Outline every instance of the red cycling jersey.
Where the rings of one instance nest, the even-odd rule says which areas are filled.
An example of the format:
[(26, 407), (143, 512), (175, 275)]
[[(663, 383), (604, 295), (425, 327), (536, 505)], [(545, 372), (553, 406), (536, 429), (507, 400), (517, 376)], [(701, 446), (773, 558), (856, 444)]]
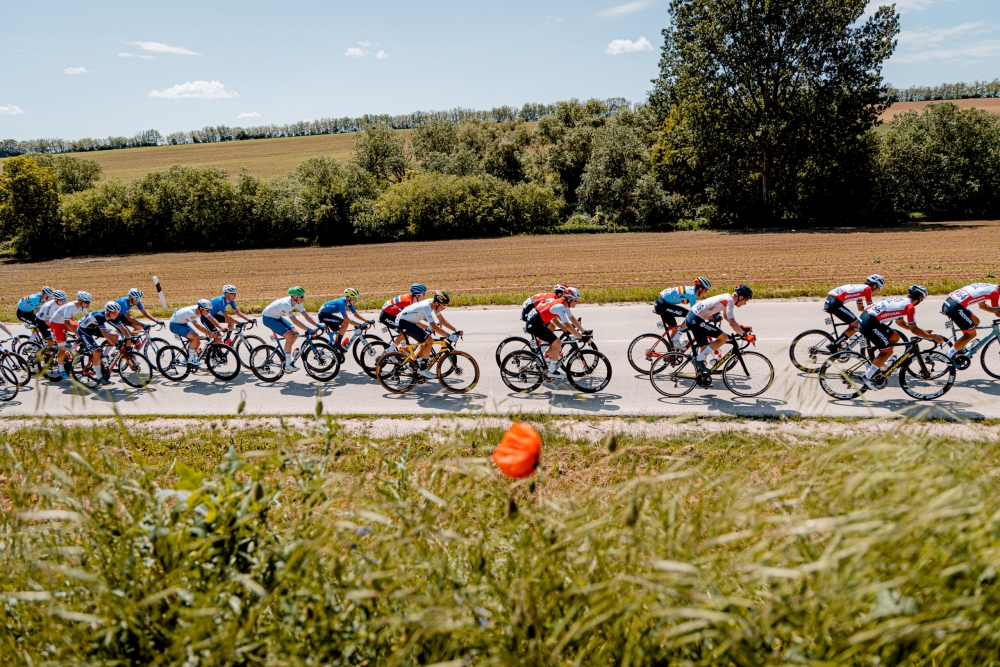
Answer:
[(558, 309), (553, 313), (553, 307), (558, 306), (565, 306), (566, 304), (564, 299), (560, 298), (548, 301), (542, 305), (536, 307), (536, 312), (544, 324), (548, 325), (551, 321), (557, 317), (561, 318), (560, 311), (568, 312), (568, 309)]
[(836, 288), (828, 292), (828, 296), (833, 296), (842, 302), (846, 302), (850, 300), (857, 300), (858, 304), (864, 300), (868, 305), (872, 305), (873, 302), (871, 286), (866, 284), (847, 284)]
[(949, 296), (950, 299), (957, 302), (966, 307), (989, 300), (991, 307), (995, 308), (1000, 307), (1000, 291), (997, 284), (981, 282), (969, 285), (953, 292)]
[(865, 312), (881, 321), (900, 319), (905, 317), (908, 324), (915, 324), (915, 307), (909, 297), (896, 296), (885, 300), (880, 301), (866, 308)]
[(414, 298), (412, 294), (403, 294), (390, 300), (389, 300), (383, 304), (382, 309), (387, 315), (394, 316), (398, 316), (401, 311), (413, 303)]

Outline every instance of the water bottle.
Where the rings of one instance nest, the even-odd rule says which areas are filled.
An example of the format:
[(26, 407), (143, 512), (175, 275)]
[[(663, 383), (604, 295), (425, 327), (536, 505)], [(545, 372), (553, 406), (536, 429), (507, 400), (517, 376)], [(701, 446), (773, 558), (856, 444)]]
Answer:
[(887, 361), (883, 366), (883, 368), (887, 369), (892, 367), (892, 364), (898, 359), (897, 355), (893, 354)]

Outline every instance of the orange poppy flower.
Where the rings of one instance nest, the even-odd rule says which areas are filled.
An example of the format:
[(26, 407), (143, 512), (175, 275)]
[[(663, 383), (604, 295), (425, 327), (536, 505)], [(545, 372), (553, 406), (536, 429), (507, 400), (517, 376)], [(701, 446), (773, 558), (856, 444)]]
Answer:
[(492, 454), (494, 462), (504, 475), (514, 478), (524, 478), (533, 474), (538, 465), (541, 449), (541, 438), (537, 431), (527, 423), (518, 422), (513, 424), (503, 435), (499, 444)]

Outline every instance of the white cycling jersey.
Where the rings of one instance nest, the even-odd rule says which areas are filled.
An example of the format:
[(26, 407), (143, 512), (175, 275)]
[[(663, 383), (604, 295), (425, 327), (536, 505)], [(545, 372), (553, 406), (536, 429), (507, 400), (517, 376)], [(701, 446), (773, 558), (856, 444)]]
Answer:
[(56, 310), (60, 307), (55, 300), (51, 300), (42, 304), (35, 316), (42, 320), (48, 322)]
[(707, 321), (717, 314), (722, 313), (724, 318), (728, 320), (735, 320), (735, 299), (733, 295), (728, 293), (714, 296), (696, 303), (690, 310), (691, 313)]
[(172, 314), (169, 321), (174, 324), (185, 325), (194, 322), (200, 322), (200, 317), (197, 304), (179, 309)]
[(872, 292), (872, 287), (866, 284), (849, 284), (840, 286), (829, 291), (828, 296), (836, 297), (839, 301), (844, 302), (855, 300), (860, 303), (864, 300), (869, 305), (873, 303)]
[(76, 302), (72, 301), (65, 304), (56, 309), (49, 319), (50, 324), (64, 324), (68, 320), (72, 320), (78, 314), (82, 314), (86, 315), (88, 311), (85, 308), (77, 306)]
[(963, 306), (968, 306), (987, 301), (991, 301), (989, 305), (995, 308), (1000, 304), (1000, 292), (997, 284), (982, 282), (972, 284), (950, 293), (949, 298), (959, 303)]
[(291, 295), (274, 301), (265, 308), (262, 312), (262, 316), (278, 319), (286, 317), (296, 311), (306, 313), (306, 310), (303, 303), (297, 305), (293, 305)]
[(880, 322), (905, 318), (908, 324), (915, 324), (915, 307), (910, 298), (901, 296), (896, 296), (875, 303), (865, 309), (865, 313), (876, 318)]
[(439, 321), (432, 308), (433, 300), (426, 300), (420, 302), (414, 303), (403, 309), (397, 317), (396, 322), (397, 326), (403, 321), (408, 321), (418, 323), (424, 319), (437, 325)]

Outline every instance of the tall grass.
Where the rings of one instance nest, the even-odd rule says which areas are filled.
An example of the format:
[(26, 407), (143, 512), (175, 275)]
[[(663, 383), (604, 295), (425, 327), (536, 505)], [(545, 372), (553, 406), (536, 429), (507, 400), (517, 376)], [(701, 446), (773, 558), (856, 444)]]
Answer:
[(7, 442), (0, 466), (0, 663), (7, 665), (192, 665), (643, 664), (981, 665), (1000, 662), (998, 444), (937, 440), (905, 432), (818, 446), (724, 434), (702, 442), (658, 442), (610, 437), (603, 447), (568, 441), (543, 428), (546, 443), (538, 477), (516, 483), (500, 478), (487, 457), (498, 432), (443, 433), (381, 442), (345, 434), (333, 420), (319, 419), (307, 433), (280, 431), (227, 445), (223, 430), (180, 441), (176, 461), (155, 436), (55, 427), (18, 433)]

